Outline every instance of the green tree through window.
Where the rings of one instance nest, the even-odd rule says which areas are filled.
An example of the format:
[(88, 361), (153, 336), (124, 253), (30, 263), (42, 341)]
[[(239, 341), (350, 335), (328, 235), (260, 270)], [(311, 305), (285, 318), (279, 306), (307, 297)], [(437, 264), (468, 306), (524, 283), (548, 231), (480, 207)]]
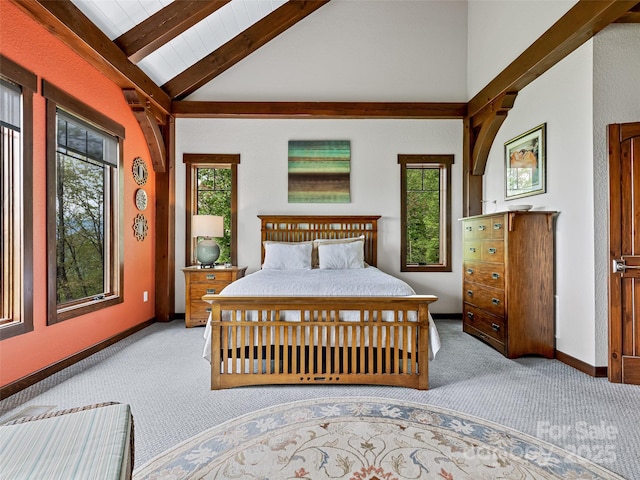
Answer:
[(405, 261), (407, 265), (427, 265), (440, 263), (440, 223), (441, 218), (440, 203), (440, 168), (432, 168), (412, 167), (407, 169), (407, 248)]
[(230, 244), (231, 238), (231, 215), (232, 173), (230, 168), (197, 167), (197, 176), (196, 197), (197, 209), (196, 214), (201, 215), (216, 215), (224, 217), (224, 237), (215, 239), (220, 247), (220, 256), (217, 263), (231, 262)]
[(237, 177), (240, 154), (195, 154), (185, 153), (182, 160), (186, 165), (186, 214), (185, 219), (186, 245), (185, 265), (196, 265), (195, 252), (197, 241), (191, 237), (191, 219), (193, 215), (213, 215), (222, 216), (224, 220), (224, 236), (216, 239), (221, 251), (217, 263), (226, 263), (237, 264)]
[(41, 92), (47, 100), (47, 135), (54, 142), (47, 142), (47, 221), (47, 308), (48, 324), (52, 324), (112, 306), (123, 302), (122, 290), (124, 281), (123, 214), (123, 202), (120, 198), (124, 178), (121, 166), (125, 130), (123, 126), (43, 79)]
[(401, 271), (451, 271), (450, 236), (450, 207), (451, 203), (450, 180), (450, 166), (453, 162), (453, 155), (399, 155), (398, 160), (401, 167)]

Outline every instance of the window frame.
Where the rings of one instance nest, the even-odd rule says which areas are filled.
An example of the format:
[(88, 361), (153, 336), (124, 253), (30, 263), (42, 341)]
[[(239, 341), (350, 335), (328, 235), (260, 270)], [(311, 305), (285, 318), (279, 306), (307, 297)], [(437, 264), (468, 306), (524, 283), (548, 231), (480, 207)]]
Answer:
[[(451, 247), (451, 168), (454, 163), (454, 155), (440, 154), (436, 155), (422, 154), (399, 154), (398, 159), (401, 169), (401, 242), (400, 263), (402, 272), (452, 272)], [(407, 170), (411, 168), (438, 168), (440, 172), (440, 237), (441, 263), (428, 265), (411, 265), (406, 263), (407, 252)]]
[[(18, 246), (12, 237), (9, 243), (14, 250), (11, 255), (20, 255), (21, 272), (14, 272), (9, 282), (10, 295), (14, 298), (14, 308), (11, 313), (12, 320), (0, 326), (0, 341), (9, 338), (33, 331), (33, 216), (33, 137), (34, 133), (33, 120), (33, 97), (37, 90), (37, 75), (0, 54), (0, 76), (20, 87), (21, 91), (21, 156), (20, 160), (22, 167), (22, 195), (17, 228), (21, 229), (21, 238)], [(16, 317), (16, 310), (21, 311)], [(16, 282), (18, 274), (20, 279)]]
[(231, 231), (230, 254), (230, 260), (233, 265), (237, 265), (237, 188), (238, 166), (240, 163), (240, 154), (194, 154), (186, 153), (182, 155), (186, 168), (186, 201), (185, 224), (185, 266), (195, 265), (195, 241), (191, 236), (191, 222), (188, 221), (197, 210), (196, 200), (197, 200), (194, 190), (198, 168), (227, 168), (231, 169), (231, 216), (230, 223)]
[[(122, 303), (124, 299), (124, 254), (123, 203), (120, 198), (124, 191), (123, 147), (125, 135), (125, 130), (123, 126), (43, 79), (42, 86), (42, 95), (46, 98), (47, 164), (47, 261), (47, 323), (50, 325)], [(106, 221), (110, 222), (110, 250), (107, 257), (110, 261), (109, 272), (112, 293), (102, 298), (95, 298), (72, 304), (60, 308), (57, 302), (57, 291), (56, 220), (56, 189), (48, 187), (56, 184), (57, 145), (56, 130), (58, 108), (111, 135), (117, 137), (118, 147), (117, 165), (113, 174), (110, 213)]]

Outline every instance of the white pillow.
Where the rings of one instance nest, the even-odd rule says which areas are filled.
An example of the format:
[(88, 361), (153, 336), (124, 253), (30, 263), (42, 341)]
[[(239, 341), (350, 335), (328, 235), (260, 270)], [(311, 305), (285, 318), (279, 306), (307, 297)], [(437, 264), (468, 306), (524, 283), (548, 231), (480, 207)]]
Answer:
[(351, 269), (364, 268), (364, 242), (351, 242), (347, 243), (322, 243), (318, 245), (319, 265), (319, 269)]
[(264, 242), (265, 256), (264, 262), (262, 268), (265, 269), (311, 269), (311, 260), (312, 242), (290, 243), (278, 243)]
[(316, 268), (319, 267), (318, 250), (319, 245), (326, 244), (340, 244), (356, 242), (362, 242), (362, 248), (364, 248), (364, 244), (365, 236), (361, 235), (357, 237), (352, 237), (332, 239), (317, 239), (313, 240), (312, 263), (312, 268)]

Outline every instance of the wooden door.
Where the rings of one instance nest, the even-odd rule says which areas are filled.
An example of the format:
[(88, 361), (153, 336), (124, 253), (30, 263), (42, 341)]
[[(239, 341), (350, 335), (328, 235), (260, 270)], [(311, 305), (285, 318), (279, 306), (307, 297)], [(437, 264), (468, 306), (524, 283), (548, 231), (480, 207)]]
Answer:
[(640, 123), (608, 125), (609, 147), (610, 245), (609, 302), (609, 355), (608, 374), (610, 382), (640, 384)]

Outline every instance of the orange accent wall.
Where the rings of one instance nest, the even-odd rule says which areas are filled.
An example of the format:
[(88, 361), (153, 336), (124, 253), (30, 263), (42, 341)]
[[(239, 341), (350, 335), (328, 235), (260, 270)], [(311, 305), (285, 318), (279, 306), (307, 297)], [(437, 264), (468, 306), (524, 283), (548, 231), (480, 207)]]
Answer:
[[(4, 386), (70, 356), (154, 317), (155, 231), (155, 179), (146, 142), (139, 126), (124, 98), (120, 88), (14, 5), (6, 0), (0, 0), (0, 53), (39, 76), (39, 91), (34, 96), (34, 184), (33, 188), (34, 222), (34, 331), (0, 341), (0, 385)], [(121, 196), (124, 208), (123, 228), (125, 269), (124, 276), (124, 303), (47, 327), (46, 318), (46, 241), (45, 234), (46, 150), (45, 99), (40, 95), (41, 79), (45, 79), (71, 95), (123, 125), (125, 129), (124, 152), (124, 191)], [(143, 241), (136, 240), (132, 227), (135, 216), (140, 213), (135, 206), (134, 195), (138, 186), (131, 175), (133, 159), (139, 156), (146, 160), (150, 173), (145, 189), (149, 200), (147, 209), (143, 212), (149, 223), (148, 237)], [(143, 291), (148, 291), (148, 302), (143, 302)]]

